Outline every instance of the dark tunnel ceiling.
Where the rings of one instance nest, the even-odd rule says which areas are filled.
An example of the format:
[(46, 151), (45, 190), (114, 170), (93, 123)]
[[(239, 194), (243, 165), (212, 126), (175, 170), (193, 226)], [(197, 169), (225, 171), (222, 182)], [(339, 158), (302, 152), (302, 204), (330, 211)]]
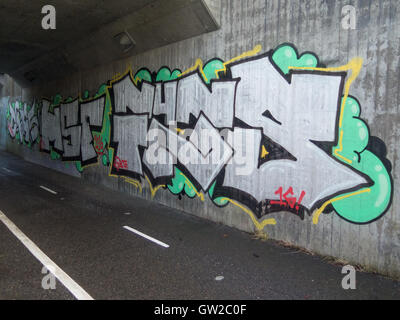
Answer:
[[(97, 0), (34, 0), (0, 0), (0, 72), (10, 74), (23, 85), (35, 84), (53, 79), (75, 71), (91, 68), (97, 65), (119, 59), (178, 41), (217, 29), (218, 25), (216, 18), (218, 12), (213, 0), (117, 0), (113, 1)], [(47, 4), (52, 4), (56, 9), (56, 30), (43, 30), (41, 26), (42, 15), (41, 8)], [(125, 54), (113, 38), (115, 34), (127, 31), (137, 44), (133, 49)]]

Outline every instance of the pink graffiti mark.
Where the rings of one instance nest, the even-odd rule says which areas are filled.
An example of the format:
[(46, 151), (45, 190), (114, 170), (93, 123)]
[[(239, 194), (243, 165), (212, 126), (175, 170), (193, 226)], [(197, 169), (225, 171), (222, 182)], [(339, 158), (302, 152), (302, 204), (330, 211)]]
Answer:
[(105, 153), (104, 146), (101, 136), (95, 136), (94, 139), (94, 146), (97, 154), (99, 155), (103, 155)]
[(44, 142), (42, 138), (40, 138), (39, 145), (40, 150), (44, 150)]
[(292, 186), (291, 188), (290, 186), (287, 191), (283, 194), (283, 188), (281, 187), (277, 190), (276, 190), (275, 194), (279, 195), (280, 199), (279, 201), (270, 200), (270, 204), (283, 206), (285, 208), (289, 206), (292, 209), (296, 209), (296, 211), (298, 211), (300, 207), (302, 201), (305, 195), (305, 191), (302, 191), (299, 198), (293, 197), (289, 197), (289, 195), (294, 195)]
[(8, 122), (8, 129), (11, 136), (14, 137), (15, 135), (13, 130), (10, 124)]
[(116, 155), (113, 166), (117, 169), (118, 172), (119, 170), (120, 169), (128, 169), (128, 167), (127, 160), (122, 160), (117, 156)]

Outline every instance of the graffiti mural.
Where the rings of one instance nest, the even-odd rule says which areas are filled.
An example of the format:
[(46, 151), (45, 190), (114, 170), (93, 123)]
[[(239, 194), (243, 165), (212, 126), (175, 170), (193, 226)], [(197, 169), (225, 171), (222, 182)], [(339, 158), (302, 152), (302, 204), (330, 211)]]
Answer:
[(30, 105), (26, 103), (14, 102), (16, 103), (9, 103), (7, 114), (7, 119), (8, 133), (13, 139), (16, 138), (20, 143), (30, 146), (36, 142), (39, 137), (39, 120), (37, 112), (39, 107), (34, 103)]
[(300, 55), (292, 44), (282, 44), (274, 50), (260, 54), (261, 46), (228, 61), (213, 59), (204, 64), (199, 59), (194, 66), (184, 72), (163, 67), (156, 73), (144, 68), (133, 74), (131, 67), (124, 75), (118, 75), (100, 87), (97, 93), (90, 98), (88, 91), (79, 97), (62, 100), (61, 96), (30, 105), (17, 102), (9, 105), (7, 117), (10, 137), (30, 147), (37, 141), (40, 151), (50, 153), (52, 158), (74, 163), (80, 172), (87, 166), (100, 163), (109, 167), (110, 176), (122, 177), (141, 191), (143, 184), (147, 182), (153, 198), (159, 189), (169, 190), (174, 196), (204, 199), (206, 195), (219, 207), (234, 205), (240, 207), (253, 221), (257, 229), (276, 223), (275, 219), (266, 219), (269, 213), (286, 211), (304, 219), (305, 215), (312, 215), (315, 225), (322, 213), (335, 213), (351, 223), (370, 223), (383, 215), (391, 205), (392, 192), (391, 163), (386, 158), (386, 147), (379, 138), (370, 136), (368, 126), (361, 118), (361, 109), (359, 101), (350, 95), (351, 84), (357, 78), (362, 66), (362, 59), (356, 57), (343, 67), (329, 68), (321, 64), (315, 54), (307, 52)]

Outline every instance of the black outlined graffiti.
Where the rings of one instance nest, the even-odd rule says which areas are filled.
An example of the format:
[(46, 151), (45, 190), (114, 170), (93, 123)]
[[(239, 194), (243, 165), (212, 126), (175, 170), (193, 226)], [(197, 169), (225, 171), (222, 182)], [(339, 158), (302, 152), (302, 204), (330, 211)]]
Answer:
[(94, 146), (94, 138), (92, 132), (95, 131), (100, 131), (102, 130), (105, 106), (105, 99), (104, 95), (100, 97), (95, 99), (84, 101), (79, 104), (80, 111), (81, 131), (82, 131), (81, 138), (81, 160), (83, 165), (86, 165), (97, 162), (97, 154), (96, 150)]
[(39, 120), (37, 114), (37, 106), (34, 101), (31, 105), (26, 103), (22, 103), (18, 102), (13, 103), (9, 103), (8, 108), (8, 131), (11, 137), (14, 138), (18, 135), (19, 142), (30, 146), (35, 143), (38, 138), (39, 134)]
[[(127, 178), (141, 186), (144, 180), (148, 180), (153, 197), (160, 186), (180, 196), (185, 194), (192, 198), (197, 195), (203, 200), (207, 192), (217, 206), (234, 204), (252, 212), (260, 220), (267, 214), (279, 211), (291, 212), (302, 218), (316, 210), (326, 212), (334, 210), (343, 218), (354, 223), (368, 223), (381, 216), (390, 205), (392, 194), (392, 182), (390, 174), (390, 163), (375, 146), (382, 146), (381, 141), (370, 137), (367, 125), (359, 118), (361, 111), (359, 104), (344, 88), (347, 71), (358, 66), (356, 62), (349, 63), (348, 68), (325, 69), (314, 54), (309, 52), (300, 55), (292, 45), (284, 44), (264, 54), (248, 53), (225, 63), (220, 59), (213, 59), (204, 64), (197, 62), (195, 67), (183, 73), (164, 67), (154, 74), (143, 68), (133, 75), (131, 71), (108, 82), (101, 92), (90, 98), (79, 98), (53, 104), (48, 100), (42, 100), (40, 151), (59, 153), (63, 161), (78, 161), (81, 167), (98, 162), (99, 157), (103, 157), (103, 164), (110, 166), (110, 175)], [(19, 138), (32, 140), (33, 133), (27, 134), (29, 126), (37, 127), (38, 123), (31, 114), (24, 118), (27, 122), (20, 120), (13, 109), (9, 116), (9, 133), (15, 137), (17, 131), (23, 133)], [(354, 148), (356, 129), (365, 131)], [(370, 205), (362, 205), (353, 213), (354, 206), (364, 201)], [(378, 206), (373, 207), (373, 200), (381, 200)], [(366, 169), (366, 163), (373, 169)]]
[(57, 153), (62, 154), (63, 152), (63, 141), (61, 131), (61, 127), (60, 106), (51, 105), (51, 101), (47, 100), (42, 100), (41, 119), (41, 127), (40, 134), (41, 138), (40, 143), (40, 150), (43, 152), (50, 153), (52, 147)]
[(81, 155), (80, 149), (81, 145), (82, 129), (79, 119), (79, 103), (78, 98), (70, 102), (61, 103), (60, 110), (61, 108), (61, 129), (63, 140), (63, 150), (62, 159), (65, 161), (77, 161), (81, 160), (80, 153)]

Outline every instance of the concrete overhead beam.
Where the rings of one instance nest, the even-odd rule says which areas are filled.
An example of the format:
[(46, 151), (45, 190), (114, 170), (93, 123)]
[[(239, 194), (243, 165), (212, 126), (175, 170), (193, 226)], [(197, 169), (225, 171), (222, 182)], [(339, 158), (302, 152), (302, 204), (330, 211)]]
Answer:
[[(154, 0), (138, 10), (123, 16), (105, 25), (96, 26), (95, 31), (83, 34), (76, 40), (43, 53), (29, 63), (19, 66), (9, 74), (22, 85), (27, 86), (32, 85), (62, 77), (73, 72), (90, 68), (134, 55), (208, 32), (219, 29), (219, 13), (220, 7), (217, 0)], [(131, 50), (125, 52), (114, 36), (126, 31), (136, 44)]]

